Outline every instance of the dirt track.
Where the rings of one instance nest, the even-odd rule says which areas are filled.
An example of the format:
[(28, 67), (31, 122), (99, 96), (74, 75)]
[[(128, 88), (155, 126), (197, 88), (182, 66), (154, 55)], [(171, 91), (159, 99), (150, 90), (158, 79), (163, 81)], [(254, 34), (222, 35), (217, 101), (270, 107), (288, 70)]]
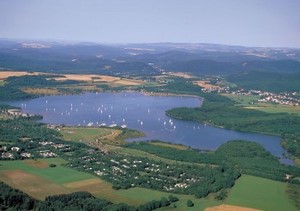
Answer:
[(245, 207), (235, 206), (223, 204), (218, 206), (206, 208), (205, 211), (260, 211), (257, 209), (249, 208)]

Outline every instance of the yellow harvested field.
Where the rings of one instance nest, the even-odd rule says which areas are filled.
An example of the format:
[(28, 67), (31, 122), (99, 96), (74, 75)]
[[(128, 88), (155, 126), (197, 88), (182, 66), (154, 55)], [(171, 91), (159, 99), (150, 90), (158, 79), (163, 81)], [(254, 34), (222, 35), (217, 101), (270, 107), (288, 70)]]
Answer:
[(0, 80), (4, 80), (9, 77), (13, 76), (17, 76), (32, 75), (37, 75), (41, 74), (36, 72), (32, 73), (24, 71), (0, 71)]
[(209, 81), (200, 80), (198, 81), (193, 82), (197, 85), (206, 89), (213, 88), (217, 88), (219, 87), (211, 84), (209, 84)]
[(59, 95), (60, 93), (57, 89), (45, 88), (25, 88), (21, 90), (23, 91), (30, 94), (46, 95)]
[(222, 205), (211, 207), (206, 208), (205, 211), (259, 211), (259, 210), (251, 208), (236, 206), (222, 204)]
[(74, 191), (85, 191), (89, 192), (93, 194), (101, 192), (104, 190), (108, 190), (112, 189), (112, 186), (106, 182), (101, 180), (102, 179), (93, 178), (95, 179), (88, 179), (74, 182), (68, 183), (63, 184), (63, 186)]
[(175, 72), (177, 73), (174, 72), (170, 72), (172, 73), (168, 73), (168, 75), (179, 77), (181, 77), (187, 79), (193, 78), (193, 76), (189, 75), (191, 74), (180, 72)]
[[(58, 77), (54, 78), (55, 80), (60, 81), (73, 80), (77, 81), (92, 82), (100, 82), (113, 83), (121, 85), (126, 85), (130, 86), (140, 85), (144, 83), (144, 81), (140, 80), (133, 79), (129, 79), (118, 77), (104, 75), (90, 74), (58, 74), (58, 75), (63, 77)], [(14, 76), (35, 75), (43, 75), (41, 74), (47, 75), (47, 73), (36, 72), (16, 71), (0, 71), (0, 80), (4, 80), (9, 77)], [(43, 93), (47, 94), (47, 91), (53, 91), (51, 90), (34, 90), (28, 89), (27, 92), (40, 91), (42, 95)]]
[(21, 170), (8, 170), (6, 171), (0, 171), (0, 176), (1, 180), (7, 184), (12, 187), (20, 190), (28, 194), (34, 198), (41, 200), (44, 200), (47, 196), (68, 193), (69, 193), (73, 192), (59, 185), (44, 179), (38, 176), (33, 175), (25, 172)]
[(40, 160), (36, 160), (26, 159), (28, 160), (24, 160), (23, 163), (25, 163), (27, 165), (31, 166), (35, 168), (44, 169), (42, 168), (46, 168), (50, 165), (45, 161)]
[(127, 79), (118, 77), (102, 75), (88, 74), (64, 74), (63, 77), (61, 77), (53, 78), (58, 81), (73, 80), (77, 81), (94, 82), (104, 82), (115, 83), (123, 85), (140, 85), (144, 83), (144, 81), (132, 79)]

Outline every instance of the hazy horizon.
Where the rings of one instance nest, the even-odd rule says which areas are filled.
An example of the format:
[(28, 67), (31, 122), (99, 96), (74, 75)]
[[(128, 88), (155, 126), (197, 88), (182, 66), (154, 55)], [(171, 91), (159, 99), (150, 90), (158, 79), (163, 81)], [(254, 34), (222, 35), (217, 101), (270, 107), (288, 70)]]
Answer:
[(300, 1), (296, 0), (281, 1), (277, 0), (246, 0), (241, 2), (237, 0), (219, 1), (215, 0), (207, 1), (199, 1), (193, 0), (189, 1), (159, 0), (146, 1), (132, 0), (125, 1), (117, 0), (106, 1), (100, 0), (80, 1), (82, 0), (49, 1), (27, 0), (1, 0), (0, 5), (0, 38), (23, 40), (39, 40), (75, 42), (87, 42), (107, 44), (162, 43), (202, 43), (254, 47), (275, 47), (300, 48), (300, 14), (298, 10), (300, 6)]

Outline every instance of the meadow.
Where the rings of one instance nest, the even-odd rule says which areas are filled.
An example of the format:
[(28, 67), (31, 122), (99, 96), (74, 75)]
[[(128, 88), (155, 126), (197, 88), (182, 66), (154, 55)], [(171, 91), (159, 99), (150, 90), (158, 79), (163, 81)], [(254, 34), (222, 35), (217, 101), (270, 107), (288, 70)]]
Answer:
[(286, 196), (287, 183), (279, 182), (267, 179), (247, 175), (243, 175), (240, 179), (237, 180), (236, 185), (232, 189), (229, 194), (228, 198), (225, 200), (226, 204), (244, 206), (258, 209), (263, 210), (269, 210), (276, 211), (289, 210), (289, 211), (298, 210), (293, 205), (291, 200)]
[(120, 133), (120, 131), (106, 128), (100, 128), (88, 127), (90, 128), (84, 127), (63, 127), (61, 131), (64, 140), (69, 141), (79, 141), (83, 140), (88, 141), (94, 141), (99, 138), (106, 138), (110, 137), (114, 138), (116, 136)]
[(239, 95), (227, 94), (223, 94), (223, 96), (227, 97), (235, 102), (235, 106), (239, 106), (247, 109), (251, 109), (268, 113), (284, 113), (295, 114), (299, 114), (300, 110), (300, 106), (293, 106), (285, 105), (270, 103), (261, 103), (256, 101), (261, 98), (257, 95)]
[[(58, 194), (69, 193), (79, 191), (88, 191), (97, 197), (106, 199), (116, 203), (124, 202), (133, 205), (138, 205), (143, 204), (152, 200), (160, 200), (162, 196), (167, 198), (170, 194), (166, 192), (151, 190), (143, 188), (133, 188), (126, 190), (114, 190), (111, 184), (100, 179), (100, 178), (88, 173), (80, 172), (63, 166), (66, 162), (65, 160), (58, 158), (51, 158), (47, 159), (43, 159), (18, 161), (0, 161), (0, 180), (14, 188), (21, 190), (35, 198), (43, 200), (46, 196)], [(186, 210), (186, 202), (189, 198), (194, 202), (195, 206), (190, 210), (202, 210), (206, 207), (218, 205), (220, 202), (210, 199), (197, 199), (193, 196), (187, 195), (171, 194), (179, 198), (179, 201), (175, 203), (178, 210)], [(50, 164), (55, 164), (57, 167), (49, 167)]]
[(257, 106), (248, 106), (244, 108), (251, 109), (252, 109), (268, 113), (284, 113), (295, 114), (299, 115), (300, 111), (300, 106), (293, 106), (277, 104), (267, 103), (258, 103)]

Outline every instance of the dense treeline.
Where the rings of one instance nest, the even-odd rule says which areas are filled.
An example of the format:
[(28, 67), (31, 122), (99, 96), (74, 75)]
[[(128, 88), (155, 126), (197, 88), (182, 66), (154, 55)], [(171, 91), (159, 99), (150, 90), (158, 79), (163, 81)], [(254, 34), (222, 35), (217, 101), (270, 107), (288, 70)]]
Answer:
[(218, 165), (223, 163), (222, 158), (214, 153), (210, 152), (206, 153), (191, 149), (184, 150), (172, 148), (170, 147), (159, 146), (145, 142), (131, 142), (133, 143), (128, 143), (123, 146), (126, 147), (141, 150), (158, 156), (167, 158), (172, 160), (183, 161), (193, 163), (201, 163)]
[[(178, 61), (178, 59), (173, 62), (166, 62), (162, 63), (162, 68), (173, 71), (178, 72), (182, 72), (182, 71), (191, 73), (194, 75), (201, 75), (199, 76), (208, 75), (229, 75), (255, 71), (263, 71), (271, 75), (274, 73), (285, 73), (283, 74), (292, 73), (299, 73), (300, 61), (290, 60), (261, 61), (257, 58), (253, 61), (247, 60), (250, 58), (244, 58), (244, 61), (234, 62), (235, 61), (228, 62), (228, 60), (220, 61), (216, 61), (216, 57), (213, 59), (210, 58), (206, 59), (190, 59), (187, 61)], [(221, 55), (220, 52), (216, 52), (215, 56), (217, 55), (224, 58), (224, 55)]]
[(242, 141), (231, 141), (222, 145), (214, 152), (200, 152), (192, 149), (182, 150), (169, 147), (155, 145), (150, 143), (142, 142), (130, 143), (126, 144), (126, 147), (141, 150), (161, 157), (180, 161), (184, 161), (193, 163), (197, 163), (219, 165), (229, 166), (238, 168), (241, 173), (258, 176), (281, 181), (285, 181), (286, 173), (295, 176), (300, 176), (300, 171), (298, 168), (281, 164), (275, 157), (268, 152), (260, 145), (254, 142)]
[(18, 142), (23, 138), (31, 138), (29, 139), (34, 141), (32, 143), (44, 140), (53, 141), (60, 141), (61, 134), (57, 131), (53, 130), (51, 130), (44, 125), (44, 124), (33, 121), (30, 121), (26, 118), (14, 118), (16, 119), (12, 119), (2, 120), (0, 122), (0, 134), (2, 141), (13, 142)]
[(37, 202), (34, 208), (34, 210), (38, 210), (42, 211), (47, 210), (73, 210), (84, 211), (91, 210), (89, 211), (96, 210), (104, 210), (108, 211), (113, 210), (117, 211), (118, 210), (125, 210), (123, 211), (132, 210), (136, 210), (132, 207), (126, 204), (113, 204), (112, 202), (102, 199), (96, 198), (92, 195), (90, 193), (84, 192), (75, 192), (77, 193), (66, 194), (54, 196), (50, 196), (45, 199), (45, 201), (41, 201)]
[(177, 108), (167, 111), (167, 115), (168, 115), (174, 118), (195, 121), (204, 122), (226, 128), (241, 131), (264, 133), (278, 135), (284, 138), (283, 146), (286, 147), (291, 154), (297, 156), (300, 149), (300, 141), (298, 139), (289, 139), (290, 136), (299, 137), (300, 135), (300, 116), (295, 114), (279, 113), (273, 114), (234, 106), (234, 102), (228, 98), (215, 94), (201, 94), (205, 99), (202, 106), (198, 108)]
[(195, 121), (204, 122), (230, 129), (242, 131), (247, 131), (273, 134), (277, 135), (281, 135), (285, 133), (292, 133), (297, 132), (300, 127), (300, 116), (283, 113), (272, 114), (268, 113), (234, 106), (234, 102), (225, 97), (213, 94), (210, 94), (214, 97), (205, 98), (202, 106), (198, 108), (177, 108), (167, 111), (167, 115), (175, 118)]
[(293, 133), (289, 134), (284, 134), (282, 137), (282, 142), (281, 142), (284, 148), (290, 153), (294, 155), (299, 158), (300, 158), (300, 134), (298, 133)]
[(18, 190), (12, 188), (2, 182), (0, 182), (0, 210), (10, 210), (8, 209), (15, 210), (31, 210), (33, 209), (36, 202), (35, 200), (28, 195)]
[(267, 72), (251, 71), (251, 72), (240, 74), (232, 75), (228, 77), (227, 78), (228, 81), (232, 83), (237, 84), (239, 88), (240, 87), (247, 90), (253, 89), (255, 90), (259, 90), (275, 92), (295, 92), (293, 91), (299, 92), (300, 90), (300, 83), (299, 85), (300, 78), (300, 74), (298, 73), (291, 74), (285, 73), (275, 73)]
[[(33, 71), (56, 73), (70, 73), (95, 74), (118, 75), (153, 75), (159, 72), (147, 63), (149, 62), (134, 60), (119, 62), (118, 61), (106, 58), (100, 58), (95, 56), (98, 55), (108, 54), (112, 51), (115, 56), (113, 56), (114, 59), (119, 58), (119, 55), (125, 55), (119, 50), (116, 51), (115, 47), (111, 48), (107, 46), (90, 46), (79, 45), (75, 46), (57, 46), (47, 49), (28, 49), (20, 48), (18, 52), (16, 51), (7, 50), (0, 48), (0, 66), (4, 68)], [(76, 61), (72, 60), (76, 58)]]

